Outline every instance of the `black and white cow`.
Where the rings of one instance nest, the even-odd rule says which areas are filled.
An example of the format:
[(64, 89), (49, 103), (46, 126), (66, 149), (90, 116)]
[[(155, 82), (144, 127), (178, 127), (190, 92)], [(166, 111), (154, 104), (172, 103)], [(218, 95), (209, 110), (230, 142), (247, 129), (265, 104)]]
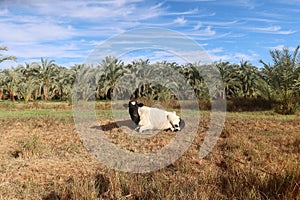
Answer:
[(177, 116), (175, 110), (174, 112), (170, 112), (156, 108), (153, 108), (145, 106), (141, 103), (136, 102), (138, 101), (134, 100), (130, 101), (128, 105), (129, 109), (129, 113), (133, 122), (138, 126), (139, 132), (141, 132), (147, 130), (158, 129), (163, 130), (180, 131), (184, 126), (184, 121), (178, 116)]

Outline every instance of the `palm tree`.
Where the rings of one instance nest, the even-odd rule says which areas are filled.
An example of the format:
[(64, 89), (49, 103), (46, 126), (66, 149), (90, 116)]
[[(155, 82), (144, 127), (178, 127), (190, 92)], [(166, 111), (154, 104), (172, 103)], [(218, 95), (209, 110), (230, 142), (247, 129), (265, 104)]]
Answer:
[(70, 100), (71, 90), (72, 90), (72, 86), (75, 80), (75, 71), (71, 69), (68, 69), (64, 67), (59, 67), (57, 71), (59, 72), (54, 77), (54, 85), (53, 87), (55, 92), (53, 93), (56, 94), (56, 92), (59, 96), (59, 97), (61, 100), (68, 99)]
[[(4, 79), (5, 79), (7, 74), (6, 73), (8, 72), (5, 72), (1, 71), (0, 78), (0, 100), (2, 100), (2, 98), (4, 91), (4, 86), (6, 85), (8, 84), (6, 84)], [(3, 61), (11, 60), (15, 61), (18, 59), (14, 56), (6, 56), (1, 53), (0, 54), (0, 63), (5, 62)], [(0, 46), (0, 51), (8, 51), (8, 48), (5, 46)]]
[(3, 96), (5, 83), (4, 78), (5, 78), (5, 74), (1, 69), (0, 72), (0, 101), (1, 101)]
[[(149, 85), (152, 92), (151, 96), (161, 101), (167, 101), (176, 97), (176, 95), (181, 95), (179, 91), (179, 85), (180, 83), (184, 83), (185, 81), (184, 79), (180, 79), (181, 74), (180, 74), (176, 64), (174, 63), (169, 63), (165, 61), (161, 62), (158, 62), (152, 65), (149, 65), (147, 71), (145, 71), (146, 77), (147, 77), (150, 84)], [(180, 98), (179, 96), (177, 97)]]
[(45, 59), (41, 58), (41, 64), (38, 64), (40, 72), (39, 77), (39, 78), (41, 82), (40, 87), (40, 91), (44, 100), (48, 101), (49, 99), (49, 95), (50, 89), (53, 85), (53, 81), (55, 76), (58, 72), (57, 67), (54, 60), (48, 60), (48, 58)]
[(118, 82), (114, 91), (122, 98), (138, 98), (143, 96), (147, 96), (152, 99), (151, 95), (153, 92), (150, 83), (151, 79), (150, 81), (149, 75), (151, 75), (151, 71), (153, 71), (153, 67), (152, 69), (149, 64), (149, 60), (140, 60), (136, 61), (133, 61), (129, 64), (124, 67), (122, 76), (119, 77)]
[(238, 96), (242, 86), (241, 87), (240, 77), (239, 66), (234, 64), (230, 64), (229, 62), (222, 62), (220, 61), (219, 63), (215, 63), (220, 73), (221, 78), (223, 81), (226, 96), (230, 97), (234, 97)]
[[(16, 61), (16, 57), (14, 56), (4, 56), (4, 55), (0, 53), (0, 63), (1, 63), (7, 60), (11, 60)], [(5, 46), (0, 46), (0, 51), (8, 51), (8, 48)]]
[(76, 74), (76, 79), (73, 81), (74, 85), (72, 86), (73, 100), (82, 100), (87, 101), (93, 99), (95, 96), (96, 89), (98, 81), (97, 82), (97, 77), (96, 77), (99, 70), (91, 65), (85, 64), (79, 64), (81, 65), (76, 65), (72, 67), (74, 78)]
[(117, 58), (113, 57), (106, 57), (99, 66), (101, 70), (101, 76), (99, 80), (99, 91), (103, 93), (105, 98), (110, 99), (111, 99), (113, 91), (113, 90), (116, 86), (118, 81), (122, 76), (124, 73), (124, 63), (118, 60)]
[[(202, 65), (199, 63), (195, 63), (193, 64), (189, 63), (180, 67), (176, 67), (179, 72), (183, 75), (186, 80), (186, 82), (194, 91), (194, 92), (198, 97), (199, 98), (205, 99), (209, 99), (209, 92), (204, 79), (203, 76), (203, 75), (207, 75), (204, 70), (208, 68), (203, 65)], [(186, 97), (184, 98), (188, 98), (190, 97)]]
[(24, 99), (25, 104), (28, 103), (28, 102), (31, 98), (34, 91), (38, 89), (38, 83), (34, 80), (32, 79), (26, 82), (21, 82), (18, 86), (18, 91), (22, 96)]
[(29, 103), (27, 102), (31, 99), (32, 95), (38, 91), (39, 85), (38, 74), (39, 72), (36, 66), (32, 63), (25, 63), (25, 68), (23, 65), (19, 65), (15, 70), (16, 71), (21, 75), (20, 78), (20, 82), (18, 85), (18, 91), (24, 99), (25, 103)]
[(160, 67), (161, 67), (159, 63), (154, 64), (150, 66), (150, 61), (149, 59), (145, 60), (138, 60), (140, 61), (136, 61), (135, 60), (134, 65), (136, 68), (136, 74), (132, 73), (133, 76), (135, 76), (136, 88), (135, 94), (136, 98), (141, 97), (147, 97), (150, 99), (154, 99), (156, 94), (158, 93), (158, 89), (160, 81), (156, 80), (161, 77), (159, 74)]
[(240, 63), (239, 77), (241, 82), (242, 89), (243, 95), (244, 98), (251, 97), (253, 97), (255, 92), (256, 92), (258, 82), (259, 83), (260, 78), (258, 74), (258, 69), (254, 66), (253, 66), (247, 61), (243, 61), (243, 59)]
[(267, 64), (261, 60), (260, 61), (264, 66), (262, 73), (262, 77), (270, 87), (273, 94), (273, 98), (278, 99), (281, 103), (277, 111), (284, 114), (290, 114), (294, 113), (298, 105), (297, 100), (299, 89), (299, 79), (300, 73), (299, 58), (298, 60), (299, 53), (298, 53), (300, 46), (298, 45), (292, 55), (286, 47), (281, 50), (277, 49), (269, 52), (273, 60), (273, 64)]
[(4, 73), (3, 78), (4, 89), (6, 89), (8, 91), (10, 100), (13, 101), (15, 100), (15, 93), (17, 89), (17, 87), (19, 83), (20, 76), (17, 71), (16, 71), (13, 69), (6, 69), (2, 72)]

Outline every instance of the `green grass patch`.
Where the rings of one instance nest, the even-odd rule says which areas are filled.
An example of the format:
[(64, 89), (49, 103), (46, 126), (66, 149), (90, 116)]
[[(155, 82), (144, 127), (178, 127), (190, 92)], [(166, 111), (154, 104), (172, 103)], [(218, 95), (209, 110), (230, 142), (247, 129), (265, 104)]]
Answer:
[(48, 116), (62, 118), (68, 118), (72, 117), (73, 113), (72, 110), (55, 110), (44, 109), (40, 110), (13, 110), (15, 111), (0, 110), (0, 118), (4, 119), (9, 118), (38, 118), (44, 116)]
[[(34, 118), (38, 118), (42, 116), (48, 116), (58, 118), (72, 118), (73, 116), (72, 106), (69, 105), (65, 102), (43, 102), (45, 101), (32, 102), (25, 104), (24, 102), (20, 102), (2, 101), (0, 104), (0, 118), (27, 118), (25, 117)], [(282, 115), (278, 114), (273, 111), (251, 111), (247, 112), (226, 112), (226, 117), (232, 118), (253, 119), (267, 119), (290, 120), (299, 119), (300, 115)], [(104, 101), (97, 101), (95, 105), (96, 109), (96, 114), (99, 119), (102, 120), (117, 118), (124, 118), (129, 117), (127, 109), (120, 108), (120, 110), (111, 110), (110, 102)], [(198, 110), (194, 110), (166, 109), (169, 111), (174, 110), (180, 115), (189, 115), (193, 116), (198, 114)], [(210, 116), (211, 110), (200, 110), (200, 114), (206, 117)]]

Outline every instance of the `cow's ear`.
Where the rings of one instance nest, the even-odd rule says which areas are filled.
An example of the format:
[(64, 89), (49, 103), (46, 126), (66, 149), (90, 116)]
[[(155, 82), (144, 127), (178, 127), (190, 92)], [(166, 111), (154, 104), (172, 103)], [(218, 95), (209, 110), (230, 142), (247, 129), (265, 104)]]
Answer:
[(139, 108), (140, 107), (144, 106), (144, 104), (142, 103), (138, 103)]

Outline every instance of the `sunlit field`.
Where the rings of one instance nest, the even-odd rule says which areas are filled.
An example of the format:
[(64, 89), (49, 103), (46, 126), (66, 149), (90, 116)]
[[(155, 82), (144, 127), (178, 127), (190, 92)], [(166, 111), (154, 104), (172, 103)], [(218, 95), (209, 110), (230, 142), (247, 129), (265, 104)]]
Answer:
[[(300, 118), (299, 114), (285, 116), (276, 114), (272, 111), (254, 112), (227, 112), (225, 126), (217, 143), (212, 152), (204, 158), (199, 158), (198, 153), (209, 125), (209, 111), (201, 111), (201, 118), (197, 134), (187, 152), (174, 163), (160, 170), (148, 173), (135, 174), (122, 172), (106, 167), (89, 154), (83, 145), (77, 133), (73, 118), (72, 107), (66, 103), (61, 102), (15, 103), (5, 101), (0, 103), (0, 124), (1, 128), (0, 159), (0, 199), (300, 199)], [(115, 122), (108, 102), (97, 102), (96, 107), (99, 124), (111, 142), (126, 150), (134, 152), (148, 152), (155, 151), (168, 143), (175, 133), (162, 131), (154, 137), (141, 139), (131, 138), (124, 130), (129, 127), (119, 127)], [(188, 114), (192, 117), (196, 114), (189, 110)]]
[(0, 23), (2, 28), (0, 32), (0, 200), (92, 200), (96, 199), (127, 200), (300, 200), (300, 29), (299, 22), (300, 0), (277, 0), (273, 1), (241, 0), (227, 1), (205, 0), (188, 1), (180, 0), (152, 1), (130, 0), (22, 1), (0, 0)]

